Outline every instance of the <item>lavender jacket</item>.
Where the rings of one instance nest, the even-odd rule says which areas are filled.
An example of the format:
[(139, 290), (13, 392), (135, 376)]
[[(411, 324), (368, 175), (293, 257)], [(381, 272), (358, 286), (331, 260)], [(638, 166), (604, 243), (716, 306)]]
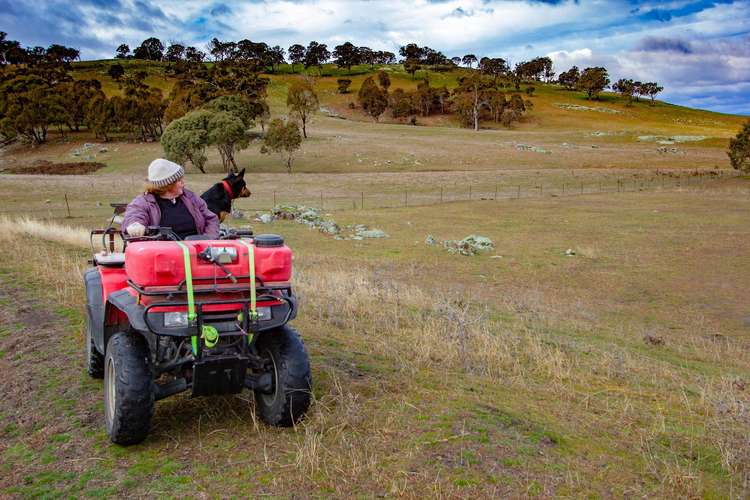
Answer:
[[(161, 218), (161, 211), (153, 194), (145, 193), (136, 197), (126, 208), (124, 219), (121, 225), (123, 233), (130, 224), (138, 222), (146, 226), (159, 226)], [(202, 234), (212, 238), (219, 238), (219, 220), (216, 214), (209, 210), (204, 200), (191, 191), (185, 189), (181, 197), (185, 205), (193, 217), (198, 234)]]

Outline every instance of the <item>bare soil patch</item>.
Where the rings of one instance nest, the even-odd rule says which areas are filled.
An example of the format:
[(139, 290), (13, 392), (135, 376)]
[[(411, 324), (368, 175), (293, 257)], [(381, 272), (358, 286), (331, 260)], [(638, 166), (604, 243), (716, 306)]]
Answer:
[(3, 168), (1, 173), (22, 174), (62, 175), (76, 175), (92, 173), (106, 166), (103, 162), (77, 162), (57, 163), (46, 160), (38, 160), (29, 165), (19, 165)]

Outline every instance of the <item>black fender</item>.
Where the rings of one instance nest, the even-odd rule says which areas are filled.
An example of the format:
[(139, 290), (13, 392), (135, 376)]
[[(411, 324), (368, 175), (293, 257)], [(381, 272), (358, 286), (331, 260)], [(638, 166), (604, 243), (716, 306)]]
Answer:
[(105, 351), (104, 332), (104, 326), (105, 310), (103, 302), (103, 291), (102, 287), (101, 276), (97, 268), (90, 268), (84, 272), (84, 281), (86, 293), (86, 311), (95, 347), (103, 355)]
[(121, 325), (116, 330), (123, 331), (129, 331), (141, 335), (146, 341), (150, 351), (153, 356), (156, 351), (156, 337), (150, 330), (145, 322), (144, 313), (145, 308), (137, 301), (136, 297), (131, 294), (125, 289), (110, 293), (108, 300), (108, 307), (114, 307), (126, 314), (129, 325)]

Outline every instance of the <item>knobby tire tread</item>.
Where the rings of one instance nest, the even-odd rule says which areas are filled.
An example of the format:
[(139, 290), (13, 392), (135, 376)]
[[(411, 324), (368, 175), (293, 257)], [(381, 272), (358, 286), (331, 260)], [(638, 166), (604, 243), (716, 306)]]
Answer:
[(293, 425), (304, 415), (310, 404), (311, 399), (312, 381), (309, 358), (302, 340), (297, 331), (287, 324), (277, 329), (264, 333), (258, 341), (258, 348), (262, 356), (266, 349), (273, 354), (277, 364), (279, 375), (279, 384), (284, 392), (284, 397), (275, 401), (272, 405), (268, 405), (263, 399), (261, 394), (256, 392), (256, 407), (261, 420), (273, 426), (288, 427)]
[(118, 444), (127, 445), (139, 443), (145, 439), (149, 431), (151, 421), (154, 411), (154, 396), (148, 346), (145, 340), (140, 335), (131, 333), (117, 333), (109, 341), (107, 352), (107, 357), (114, 356), (117, 376), (116, 385), (116, 405), (114, 418), (108, 431), (112, 441)]

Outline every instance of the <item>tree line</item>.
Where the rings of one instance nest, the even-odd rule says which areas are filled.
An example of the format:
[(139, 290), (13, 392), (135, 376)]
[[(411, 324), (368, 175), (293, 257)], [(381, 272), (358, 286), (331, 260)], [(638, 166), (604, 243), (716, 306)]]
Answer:
[[(399, 48), (399, 60), (394, 53), (358, 46), (348, 41), (336, 46), (330, 51), (327, 45), (312, 40), (307, 46), (292, 44), (287, 51), (277, 45), (272, 47), (263, 42), (254, 42), (247, 39), (237, 41), (221, 41), (214, 37), (208, 44), (206, 52), (178, 43), (173, 43), (166, 48), (159, 39), (151, 37), (145, 40), (131, 53), (126, 43), (118, 46), (116, 58), (131, 58), (172, 62), (203, 62), (209, 54), (214, 61), (231, 61), (249, 63), (275, 72), (281, 64), (290, 64), (293, 72), (298, 64), (300, 69), (317, 68), (330, 61), (338, 67), (350, 71), (353, 66), (365, 64), (373, 65), (401, 64), (412, 77), (421, 69), (436, 71), (450, 71), (462, 65), (470, 69), (476, 64), (478, 72), (492, 78), (494, 83), (500, 78), (513, 83), (518, 91), (522, 82), (535, 81), (561, 85), (567, 89), (584, 91), (589, 99), (594, 99), (611, 84), (605, 67), (590, 67), (580, 70), (576, 65), (563, 72), (555, 79), (552, 60), (548, 57), (537, 57), (527, 61), (521, 61), (512, 66), (509, 61), (498, 57), (478, 57), (474, 54), (448, 57), (441, 51), (414, 43), (409, 43)], [(653, 104), (656, 96), (664, 89), (656, 82), (641, 82), (623, 78), (614, 83), (611, 88), (622, 95), (629, 105), (647, 95)]]
[[(0, 137), (5, 139), (18, 138), (32, 144), (44, 143), (51, 128), (62, 134), (85, 127), (106, 142), (116, 133), (141, 141), (160, 140), (169, 156), (204, 171), (206, 147), (217, 147), (226, 170), (236, 169), (235, 153), (249, 144), (247, 129), (259, 124), (264, 134), (263, 152), (281, 153), (290, 169), (293, 153), (307, 136), (308, 119), (320, 107), (312, 79), (308, 76), (290, 86), (287, 98), (290, 120), (271, 120), (266, 98), (267, 79), (261, 74), (275, 70), (288, 59), (293, 71), (298, 64), (302, 68), (320, 67), (329, 61), (350, 71), (354, 65), (392, 65), (397, 59), (395, 53), (374, 50), (345, 42), (329, 51), (327, 46), (312, 40), (306, 47), (295, 43), (287, 49), (245, 39), (235, 42), (212, 39), (204, 51), (175, 42), (166, 47), (155, 36), (145, 40), (133, 51), (124, 43), (117, 48), (116, 60), (137, 59), (168, 62), (164, 70), (177, 79), (168, 96), (146, 82), (149, 73), (141, 70), (127, 71), (116, 61), (107, 72), (121, 89), (121, 95), (107, 97), (96, 79), (74, 80), (70, 74), (70, 63), (79, 58), (78, 50), (54, 44), (47, 48), (22, 46), (0, 31)], [(558, 83), (566, 88), (584, 91), (592, 99), (610, 84), (606, 68), (598, 67), (580, 70), (575, 66), (555, 79), (552, 60), (545, 56), (511, 65), (503, 58), (480, 57), (471, 54), (449, 58), (439, 51), (412, 43), (399, 47), (398, 61), (413, 78), (421, 68), (442, 71), (454, 69), (461, 64), (471, 70), (459, 76), (456, 88), (433, 87), (425, 75), (413, 90), (391, 89), (390, 75), (383, 70), (365, 79), (357, 94), (357, 102), (363, 111), (376, 120), (388, 110), (394, 119), (406, 118), (416, 125), (416, 118), (439, 114), (454, 114), (463, 126), (478, 129), (481, 121), (491, 120), (509, 127), (534, 105), (519, 94), (521, 82), (529, 98), (534, 92), (533, 82)], [(611, 87), (631, 101), (643, 96), (655, 97), (662, 89), (658, 84), (621, 79)], [(348, 93), (351, 79), (339, 78), (339, 92)], [(203, 63), (209, 56), (214, 64)]]

